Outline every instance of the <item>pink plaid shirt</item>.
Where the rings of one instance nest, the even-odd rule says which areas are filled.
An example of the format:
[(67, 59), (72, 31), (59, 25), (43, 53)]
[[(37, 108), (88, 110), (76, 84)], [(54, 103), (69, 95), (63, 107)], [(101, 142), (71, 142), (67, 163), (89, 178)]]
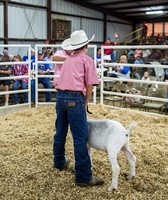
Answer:
[[(14, 76), (18, 76), (27, 75), (28, 73), (28, 66), (23, 64), (19, 65), (13, 65), (12, 68), (12, 73)], [(28, 78), (22, 78), (23, 83), (24, 82), (28, 82)], [(17, 79), (14, 79), (15, 82)]]
[[(62, 69), (62, 64), (55, 64), (54, 67), (54, 75), (60, 75), (61, 67)], [(69, 56), (66, 52), (65, 50), (60, 50), (62, 51), (56, 51), (56, 54), (55, 52), (54, 56), (67, 57)], [(55, 77), (54, 78), (53, 85), (56, 86), (58, 82), (59, 78)]]
[(86, 93), (86, 86), (89, 85), (98, 85), (99, 83), (95, 65), (93, 59), (91, 58), (82, 51), (83, 52), (77, 53), (75, 53), (67, 58), (64, 63), (61, 70), (60, 78), (56, 87), (56, 89), (63, 90), (81, 91), (84, 95), (85, 97)]

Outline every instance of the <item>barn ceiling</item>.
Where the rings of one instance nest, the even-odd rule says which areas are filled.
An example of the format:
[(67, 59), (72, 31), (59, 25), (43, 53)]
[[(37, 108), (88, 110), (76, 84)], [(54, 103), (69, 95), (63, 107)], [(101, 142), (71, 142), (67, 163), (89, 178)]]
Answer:
[[(144, 21), (149, 22), (163, 22), (167, 21), (168, 23), (168, 0), (134, 0), (85, 0), (67, 0), (67, 1), (83, 6), (99, 11), (100, 11), (106, 14), (126, 20), (133, 23), (140, 23)], [(162, 14), (154, 15), (147, 15), (146, 12), (149, 11), (157, 11), (162, 9), (163, 13)]]

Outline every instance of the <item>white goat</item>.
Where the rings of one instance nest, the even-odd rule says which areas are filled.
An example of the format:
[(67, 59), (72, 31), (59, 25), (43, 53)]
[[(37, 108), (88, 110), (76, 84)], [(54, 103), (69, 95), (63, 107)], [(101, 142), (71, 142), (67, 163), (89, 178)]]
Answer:
[(111, 187), (108, 188), (108, 191), (111, 192), (116, 189), (117, 189), (118, 185), (118, 178), (120, 170), (120, 168), (117, 161), (117, 155), (121, 149), (122, 149), (126, 156), (129, 162), (130, 167), (129, 174), (127, 178), (127, 179), (131, 179), (135, 177), (135, 168), (136, 158), (132, 152), (129, 146), (129, 136), (132, 130), (137, 126), (137, 122), (133, 121), (130, 126), (127, 130), (118, 122), (113, 120), (98, 120), (88, 119), (89, 136), (88, 137), (88, 151), (91, 158), (91, 148), (93, 148), (99, 150), (107, 151), (111, 165), (112, 165), (112, 182)]

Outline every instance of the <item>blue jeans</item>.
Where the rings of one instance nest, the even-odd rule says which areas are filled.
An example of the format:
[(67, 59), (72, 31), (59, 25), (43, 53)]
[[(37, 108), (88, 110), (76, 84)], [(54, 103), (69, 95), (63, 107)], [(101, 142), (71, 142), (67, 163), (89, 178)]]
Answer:
[[(27, 82), (23, 82), (22, 80), (17, 80), (13, 82), (13, 90), (18, 90), (18, 87), (20, 84), (22, 89), (27, 89)], [(14, 101), (15, 103), (19, 103), (18, 94), (19, 93), (16, 93), (12, 96), (14, 97)], [(28, 101), (28, 94), (26, 91), (24, 94), (24, 102), (27, 103)]]
[[(167, 110), (168, 108), (168, 102), (166, 102), (165, 107)], [(166, 94), (166, 99), (168, 99), (168, 91)]]
[[(38, 83), (42, 83), (44, 88), (51, 88), (50, 83), (50, 79), (48, 78), (39, 78), (38, 81)], [(35, 103), (35, 80), (31, 80), (31, 102)], [(51, 102), (51, 92), (45, 92), (46, 97), (45, 100), (47, 102)]]
[(72, 135), (74, 143), (75, 168), (76, 180), (78, 182), (87, 182), (91, 180), (92, 178), (91, 163), (87, 148), (86, 146), (88, 137), (88, 127), (85, 108), (85, 98), (79, 93), (74, 93), (68, 92), (58, 91), (56, 95), (56, 110), (57, 116), (55, 124), (56, 128), (56, 132), (54, 138), (53, 148), (54, 160), (54, 166), (57, 168), (62, 168), (65, 162), (65, 146), (66, 138), (68, 130), (68, 126), (70, 123), (70, 128)]
[(111, 61), (113, 62), (117, 62), (117, 51), (113, 50), (112, 54), (111, 55)]

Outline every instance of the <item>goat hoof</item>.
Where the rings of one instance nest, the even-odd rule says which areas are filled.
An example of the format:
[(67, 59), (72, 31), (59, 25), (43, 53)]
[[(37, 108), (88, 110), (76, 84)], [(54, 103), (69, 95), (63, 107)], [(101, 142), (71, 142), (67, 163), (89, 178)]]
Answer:
[(113, 192), (117, 190), (116, 189), (111, 187), (110, 188), (109, 187), (107, 191), (109, 192)]
[(131, 176), (129, 174), (126, 178), (126, 180), (130, 180), (135, 178), (135, 176)]

